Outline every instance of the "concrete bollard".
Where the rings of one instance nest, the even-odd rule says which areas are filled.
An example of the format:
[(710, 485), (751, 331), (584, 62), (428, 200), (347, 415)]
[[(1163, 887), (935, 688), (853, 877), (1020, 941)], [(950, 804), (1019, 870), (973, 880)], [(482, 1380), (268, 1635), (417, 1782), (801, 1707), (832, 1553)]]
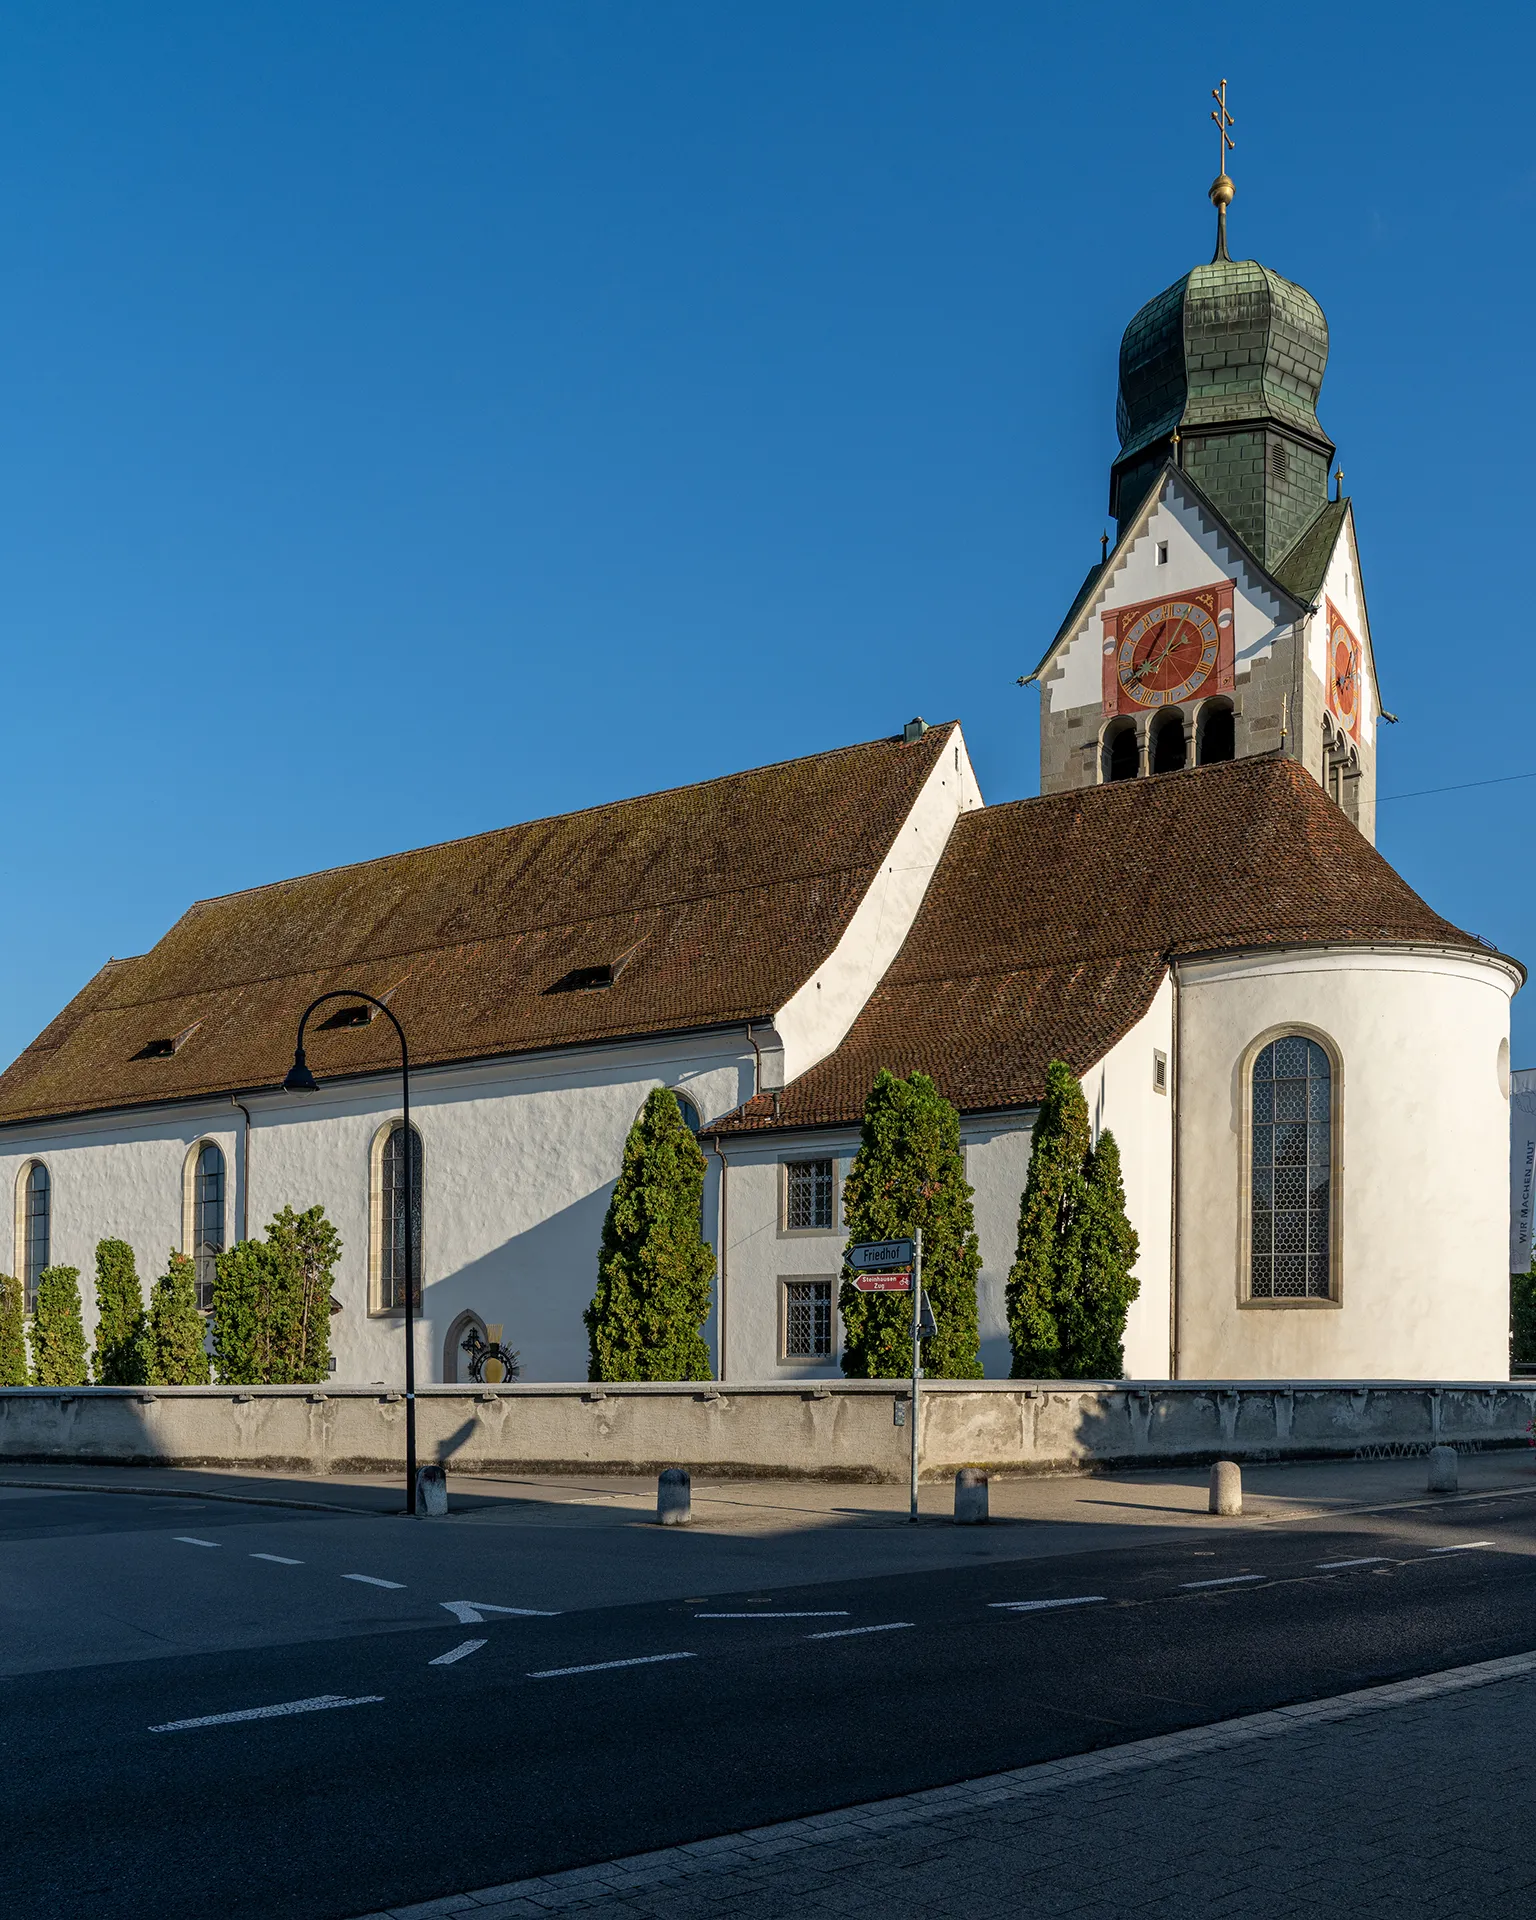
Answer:
[(659, 1474), (657, 1496), (657, 1521), (663, 1525), (687, 1525), (691, 1519), (691, 1477), (687, 1469), (669, 1468)]
[(419, 1469), (416, 1484), (416, 1509), (418, 1517), (445, 1517), (448, 1511), (446, 1472), (440, 1465), (429, 1465)]
[(988, 1475), (983, 1469), (960, 1468), (955, 1475), (954, 1504), (954, 1523), (959, 1524), (983, 1524), (989, 1521)]
[(1427, 1490), (1431, 1492), (1456, 1492), (1458, 1488), (1458, 1456), (1455, 1449), (1448, 1445), (1438, 1445), (1431, 1448), (1428, 1454), (1428, 1475)]
[(1213, 1515), (1238, 1516), (1243, 1512), (1241, 1474), (1239, 1463), (1222, 1459), (1212, 1464), (1209, 1487), (1209, 1510)]

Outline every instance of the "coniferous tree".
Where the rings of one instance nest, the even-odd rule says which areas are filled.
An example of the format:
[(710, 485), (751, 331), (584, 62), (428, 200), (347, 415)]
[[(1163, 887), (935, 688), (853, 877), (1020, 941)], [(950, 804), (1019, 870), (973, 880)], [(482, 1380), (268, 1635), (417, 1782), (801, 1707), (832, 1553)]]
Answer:
[(1006, 1293), (1015, 1378), (1118, 1378), (1124, 1373), (1123, 1338), (1128, 1308), (1140, 1289), (1133, 1271), (1139, 1241), (1126, 1213), (1118, 1146), (1108, 1129), (1092, 1146), (1087, 1105), (1076, 1077), (1064, 1062), (1052, 1061), (1033, 1139), (1029, 1172), (1021, 1204), (1017, 1250)]
[(210, 1381), (210, 1362), (206, 1347), (207, 1323), (197, 1304), (195, 1261), (174, 1249), (169, 1254), (167, 1271), (152, 1287), (148, 1314), (146, 1378), (151, 1385), (203, 1385)]
[(0, 1386), (20, 1386), (28, 1384), (28, 1375), (23, 1292), (21, 1282), (12, 1276), (0, 1274)]
[(271, 1301), (274, 1318), (268, 1379), (270, 1383), (317, 1383), (329, 1373), (329, 1326), (332, 1275), (342, 1252), (341, 1238), (320, 1204), (298, 1214), (288, 1205), (268, 1224), (267, 1243), (276, 1264), (277, 1282)]
[(214, 1364), (220, 1384), (243, 1385), (266, 1384), (270, 1377), (273, 1344), (274, 1296), (283, 1284), (275, 1255), (264, 1241), (247, 1240), (225, 1250), (216, 1257), (212, 1315), (212, 1344)]
[(650, 1093), (626, 1140), (621, 1170), (604, 1222), (597, 1287), (583, 1318), (589, 1335), (589, 1378), (595, 1381), (652, 1380), (709, 1380), (712, 1376), (709, 1353), (701, 1331), (710, 1309), (715, 1266), (713, 1250), (700, 1233), (705, 1160), (670, 1088), (657, 1088)]
[(1133, 1269), (1139, 1252), (1139, 1239), (1127, 1216), (1118, 1147), (1111, 1130), (1105, 1129), (1088, 1155), (1081, 1205), (1069, 1233), (1072, 1246), (1065, 1265), (1076, 1287), (1060, 1304), (1062, 1376), (1077, 1379), (1119, 1379), (1124, 1373), (1123, 1337), (1129, 1306), (1140, 1291)]
[[(913, 1237), (920, 1227), (924, 1238), (922, 1284), (929, 1297), (938, 1331), (923, 1347), (924, 1372), (939, 1378), (981, 1377), (976, 1291), (981, 1261), (972, 1208), (973, 1189), (965, 1182), (957, 1113), (928, 1077), (918, 1072), (905, 1079), (882, 1068), (864, 1106), (860, 1147), (842, 1191), (844, 1216), (850, 1242)], [(912, 1373), (911, 1298), (908, 1294), (861, 1292), (854, 1286), (854, 1269), (844, 1266), (839, 1298), (845, 1341), (841, 1368), (848, 1377), (904, 1378)]]
[(147, 1325), (141, 1288), (132, 1247), (120, 1239), (99, 1241), (96, 1251), (96, 1343), (92, 1356), (92, 1373), (97, 1384), (120, 1385), (144, 1384), (147, 1378)]
[(83, 1326), (78, 1268), (51, 1265), (38, 1275), (31, 1329), (33, 1365), (32, 1384), (55, 1386), (85, 1385), (87, 1381), (87, 1350)]
[(1022, 1195), (1015, 1261), (1006, 1284), (1006, 1302), (1012, 1353), (1012, 1378), (1058, 1378), (1064, 1375), (1061, 1318), (1064, 1302), (1075, 1292), (1077, 1247), (1069, 1232), (1080, 1208), (1085, 1188), (1084, 1170), (1090, 1147), (1089, 1113), (1077, 1077), (1064, 1062), (1049, 1063), (1046, 1092), (1034, 1128), (1026, 1186)]

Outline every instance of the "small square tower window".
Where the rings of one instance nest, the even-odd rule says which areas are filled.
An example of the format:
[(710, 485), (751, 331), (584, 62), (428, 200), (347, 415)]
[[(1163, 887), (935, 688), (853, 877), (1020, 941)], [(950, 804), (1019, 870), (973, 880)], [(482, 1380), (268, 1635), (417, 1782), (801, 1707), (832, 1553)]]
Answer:
[(1168, 564), (1169, 560), (1169, 544), (1165, 541), (1156, 543), (1156, 564), (1160, 566)]
[(834, 1180), (832, 1159), (789, 1161), (785, 1167), (785, 1225), (789, 1231), (830, 1230), (834, 1227)]
[(832, 1356), (833, 1309), (832, 1304), (833, 1282), (829, 1279), (788, 1280), (784, 1284), (783, 1319), (783, 1357), (787, 1360), (826, 1360)]

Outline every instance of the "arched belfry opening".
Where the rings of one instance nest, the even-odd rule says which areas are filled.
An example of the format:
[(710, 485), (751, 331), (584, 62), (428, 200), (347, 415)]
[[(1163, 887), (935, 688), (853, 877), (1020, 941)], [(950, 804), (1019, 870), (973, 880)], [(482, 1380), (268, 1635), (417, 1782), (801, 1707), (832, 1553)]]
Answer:
[(1134, 719), (1124, 719), (1106, 734), (1103, 743), (1103, 765), (1102, 778), (1106, 783), (1136, 778), (1140, 770), (1140, 749)]
[(1201, 766), (1230, 761), (1235, 758), (1235, 717), (1231, 704), (1220, 700), (1206, 702), (1201, 710), (1197, 722), (1197, 764)]
[(1156, 723), (1153, 737), (1151, 770), (1155, 775), (1184, 769), (1188, 761), (1188, 746), (1184, 716), (1178, 709), (1163, 713)]

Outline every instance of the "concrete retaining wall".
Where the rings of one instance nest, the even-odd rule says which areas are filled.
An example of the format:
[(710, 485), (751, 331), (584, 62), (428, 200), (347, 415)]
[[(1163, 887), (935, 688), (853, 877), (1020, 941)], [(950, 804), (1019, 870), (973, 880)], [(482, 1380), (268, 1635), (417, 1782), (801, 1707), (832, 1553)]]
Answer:
[[(967, 1463), (1005, 1474), (1166, 1464), (1358, 1455), (1363, 1451), (1416, 1451), (1441, 1442), (1481, 1448), (1525, 1446), (1536, 1414), (1536, 1382), (1440, 1385), (1339, 1382), (1060, 1385), (1001, 1382), (923, 1383), (921, 1438), (924, 1476), (940, 1477)], [(551, 1471), (646, 1472), (674, 1464), (724, 1477), (795, 1477), (900, 1482), (908, 1475), (908, 1390), (901, 1383), (853, 1381), (736, 1386), (519, 1384), (501, 1388), (425, 1387), (418, 1397), (418, 1457), (467, 1473)], [(0, 1461), (239, 1467), (305, 1472), (390, 1471), (404, 1464), (404, 1398), (372, 1388), (0, 1388)]]

